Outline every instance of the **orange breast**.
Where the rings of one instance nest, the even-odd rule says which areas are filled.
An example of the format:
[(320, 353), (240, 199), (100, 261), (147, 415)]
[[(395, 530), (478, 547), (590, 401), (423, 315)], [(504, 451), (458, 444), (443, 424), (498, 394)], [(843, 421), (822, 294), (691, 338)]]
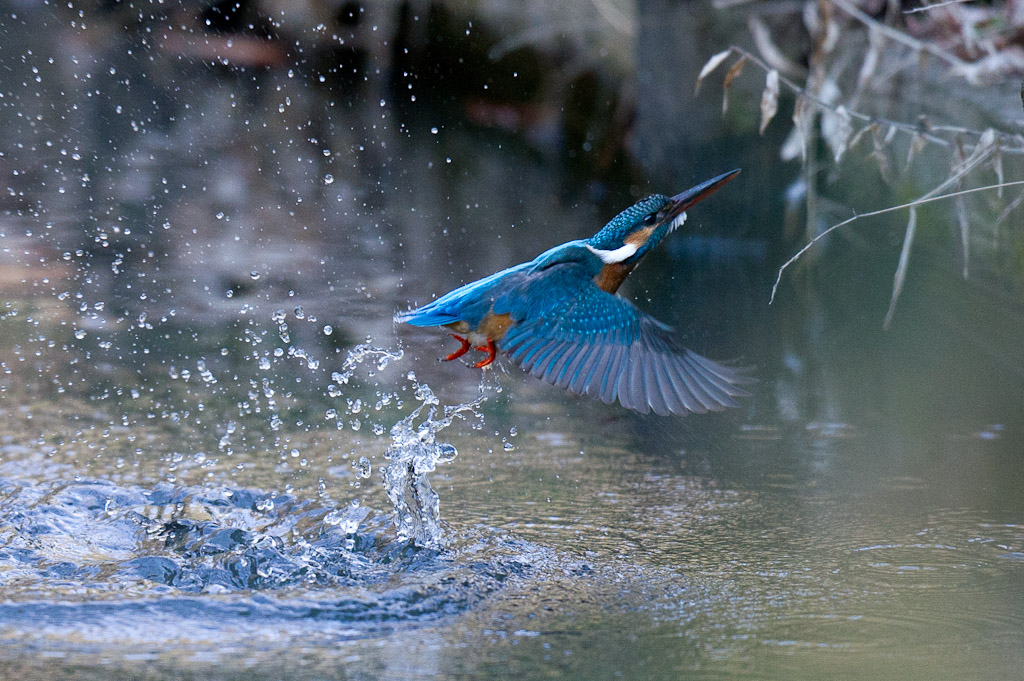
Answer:
[(595, 276), (594, 281), (599, 288), (609, 293), (614, 293), (635, 267), (635, 264), (631, 265), (626, 265), (619, 263), (605, 264), (600, 272)]

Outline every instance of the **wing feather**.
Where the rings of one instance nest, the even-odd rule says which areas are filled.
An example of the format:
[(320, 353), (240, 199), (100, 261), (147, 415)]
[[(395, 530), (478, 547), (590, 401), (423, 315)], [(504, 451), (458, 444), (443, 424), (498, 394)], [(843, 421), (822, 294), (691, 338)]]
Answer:
[(545, 343), (541, 343), (529, 353), (524, 359), (522, 365), (523, 369), (533, 374), (533, 366), (548, 356), (552, 349), (557, 345), (557, 341), (549, 340)]
[(655, 365), (657, 356), (656, 354), (643, 359), (642, 364), (644, 371), (645, 393), (645, 398), (648, 403), (656, 414), (664, 416), (670, 414), (664, 395), (663, 388), (658, 379)]
[(618, 390), (619, 378), (621, 374), (620, 369), (627, 346), (621, 345), (609, 345), (610, 356), (609, 362), (610, 367), (602, 378), (601, 396), (601, 400), (607, 404), (614, 403), (618, 396)]
[(592, 273), (581, 264), (565, 262), (521, 275), (516, 286), (496, 299), (492, 308), (495, 314), (508, 314), (513, 324), (500, 344), (511, 360), (532, 375), (577, 394), (588, 395), (608, 403), (618, 400), (624, 407), (644, 413), (651, 411), (660, 414), (717, 411), (737, 404), (734, 398), (749, 394), (739, 386), (754, 381), (742, 372), (719, 364), (675, 343), (668, 327), (637, 309), (631, 302), (596, 287)]
[(563, 368), (575, 355), (573, 351), (574, 347), (568, 343), (563, 343), (552, 356), (552, 360), (548, 364), (543, 374), (542, 379), (546, 382), (557, 385), (558, 378)]
[(690, 386), (690, 380), (687, 373), (679, 369), (678, 364), (674, 361), (674, 357), (666, 356), (662, 356), (663, 365), (669, 378), (674, 391), (683, 406), (689, 411), (696, 413), (706, 413), (707, 410), (700, 401), (698, 401)]
[(734, 399), (730, 396), (729, 391), (719, 378), (700, 363), (694, 359), (694, 353), (690, 353), (687, 358), (692, 369), (695, 377), (701, 384), (705, 391), (722, 406), (738, 406)]
[(629, 372), (630, 378), (629, 382), (630, 394), (630, 398), (633, 404), (633, 408), (642, 413), (648, 413), (650, 410), (650, 405), (645, 395), (644, 374), (644, 364), (642, 356), (641, 357), (643, 348), (636, 344), (632, 344), (629, 350)]
[(684, 405), (680, 402), (677, 394), (673, 386), (666, 367), (664, 355), (658, 354), (654, 354), (650, 361), (661, 394), (668, 412), (680, 415), (685, 415), (687, 411)]

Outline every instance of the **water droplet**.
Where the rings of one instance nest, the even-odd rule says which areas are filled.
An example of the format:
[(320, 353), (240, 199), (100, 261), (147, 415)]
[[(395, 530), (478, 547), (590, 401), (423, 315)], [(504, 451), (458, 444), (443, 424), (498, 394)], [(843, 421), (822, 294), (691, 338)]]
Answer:
[(369, 459), (365, 456), (361, 456), (358, 460), (355, 465), (358, 476), (365, 479), (370, 477), (372, 473), (372, 465)]
[(437, 444), (436, 459), (438, 463), (449, 463), (457, 457), (458, 452), (455, 446), (447, 443), (443, 443), (438, 445)]
[(438, 134), (439, 130), (437, 127), (431, 127), (430, 132), (435, 135)]
[(334, 182), (334, 178), (332, 174), (326, 174), (324, 177), (324, 182), (326, 185), (330, 185)]
[(253, 280), (259, 280), (261, 275), (260, 272), (256, 271), (257, 270), (253, 270), (251, 271), (250, 272), (250, 278)]

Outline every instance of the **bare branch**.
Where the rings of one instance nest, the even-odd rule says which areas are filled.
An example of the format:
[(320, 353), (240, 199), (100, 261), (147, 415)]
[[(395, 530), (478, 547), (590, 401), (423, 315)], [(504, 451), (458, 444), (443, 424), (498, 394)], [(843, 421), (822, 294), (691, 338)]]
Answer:
[(928, 5), (925, 5), (907, 10), (903, 10), (903, 14), (911, 14), (938, 8), (950, 5), (970, 2), (973, 0), (946, 0), (946, 1)]
[(930, 43), (918, 40), (898, 30), (877, 21), (846, 0), (829, 0), (830, 3), (845, 13), (868, 27), (879, 30), (891, 40), (904, 45), (918, 52), (927, 53), (950, 66), (957, 67), (962, 67), (967, 63)]
[(1011, 213), (1019, 207), (1024, 200), (1024, 193), (1022, 193), (1007, 206), (1000, 214), (994, 222), (994, 227), (997, 228), (1006, 220)]
[[(832, 232), (859, 219), (897, 211), (915, 206), (977, 192), (1005, 187), (1024, 185), (1024, 180), (1020, 180), (996, 185), (988, 185), (942, 195), (923, 197), (912, 202), (855, 215), (826, 229), (812, 239), (779, 268), (776, 279), (772, 288), (769, 304), (773, 303), (784, 271), (797, 260), (816, 243), (824, 238)], [(950, 180), (948, 180), (931, 192), (939, 191), (949, 184)], [(951, 180), (959, 179), (954, 176)]]

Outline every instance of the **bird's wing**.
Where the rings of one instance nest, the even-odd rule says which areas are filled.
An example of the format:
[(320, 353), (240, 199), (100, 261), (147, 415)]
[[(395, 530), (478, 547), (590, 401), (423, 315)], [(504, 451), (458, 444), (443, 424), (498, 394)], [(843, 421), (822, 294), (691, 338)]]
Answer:
[(739, 386), (754, 380), (738, 371), (719, 364), (675, 343), (667, 326), (644, 313), (627, 300), (599, 289), (584, 269), (566, 263), (530, 276), (524, 284), (495, 301), (494, 313), (509, 314), (513, 323), (499, 345), (515, 364), (544, 381), (610, 403), (617, 399), (624, 407), (646, 413), (651, 410), (659, 414), (717, 411), (738, 405), (734, 397), (750, 395)]

